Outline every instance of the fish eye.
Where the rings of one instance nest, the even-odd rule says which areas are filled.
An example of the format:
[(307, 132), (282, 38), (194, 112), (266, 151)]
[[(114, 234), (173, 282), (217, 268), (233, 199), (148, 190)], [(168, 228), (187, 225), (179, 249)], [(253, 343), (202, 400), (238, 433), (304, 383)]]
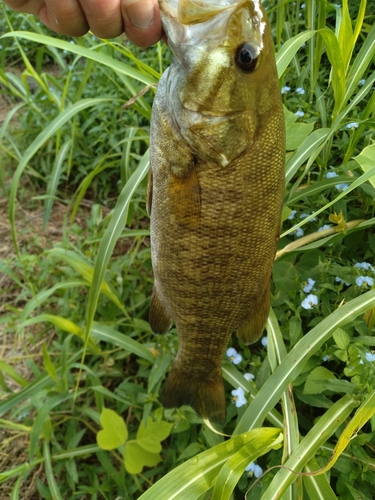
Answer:
[(256, 68), (258, 60), (258, 56), (256, 51), (254, 47), (248, 43), (244, 43), (239, 46), (236, 50), (234, 58), (236, 64), (242, 71), (247, 72), (251, 72)]

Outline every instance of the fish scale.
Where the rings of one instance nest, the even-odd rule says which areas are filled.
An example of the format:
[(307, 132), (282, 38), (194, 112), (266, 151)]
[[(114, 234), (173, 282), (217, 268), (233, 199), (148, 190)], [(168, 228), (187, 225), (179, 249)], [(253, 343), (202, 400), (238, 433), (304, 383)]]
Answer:
[[(221, 423), (225, 421), (226, 405), (221, 369), (222, 360), (229, 340), (234, 330), (243, 342), (252, 343), (261, 336), (268, 315), (270, 299), (270, 279), (279, 233), (284, 181), (285, 131), (271, 33), (263, 10), (257, 1), (245, 1), (218, 3), (167, 0), (160, 3), (163, 25), (175, 57), (160, 80), (153, 107), (151, 126), (150, 159), (151, 170), (148, 191), (148, 206), (151, 222), (151, 240), (154, 286), (150, 309), (150, 325), (156, 333), (166, 332), (174, 321), (179, 335), (179, 350), (163, 389), (162, 400), (165, 407), (178, 407), (187, 403), (204, 417)], [(249, 58), (238, 61), (236, 53), (250, 54), (251, 71), (247, 66)]]

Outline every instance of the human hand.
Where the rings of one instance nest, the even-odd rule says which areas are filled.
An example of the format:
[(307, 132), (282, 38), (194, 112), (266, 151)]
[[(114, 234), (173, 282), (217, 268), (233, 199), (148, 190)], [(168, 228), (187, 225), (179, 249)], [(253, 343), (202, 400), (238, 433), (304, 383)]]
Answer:
[(7, 5), (13, 9), (38, 16), (42, 23), (55, 32), (62, 34), (74, 36), (81, 36), (90, 30), (97, 36), (103, 38), (113, 38), (125, 32), (129, 40), (136, 45), (144, 47), (154, 44), (161, 38), (162, 32), (159, 9), (157, 0), (3, 0)]

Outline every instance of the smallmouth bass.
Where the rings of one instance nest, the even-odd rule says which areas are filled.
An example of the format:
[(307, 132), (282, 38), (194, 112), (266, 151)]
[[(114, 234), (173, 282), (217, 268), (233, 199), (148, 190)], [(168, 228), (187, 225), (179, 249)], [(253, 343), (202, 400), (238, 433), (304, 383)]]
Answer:
[(155, 333), (164, 333), (176, 322), (180, 348), (162, 391), (162, 403), (167, 407), (191, 406), (202, 416), (221, 423), (225, 420), (226, 408), (221, 366), (228, 341), (234, 331), (245, 344), (257, 341), (263, 332), (270, 305), (270, 277), (279, 234), (284, 182), (285, 139), (284, 122), (271, 33), (266, 15), (258, 0), (160, 0), (163, 27), (174, 54), (173, 63), (164, 73), (159, 83), (152, 110), (148, 199), (148, 208), (151, 220), (151, 241), (154, 284), (150, 309), (150, 325)]

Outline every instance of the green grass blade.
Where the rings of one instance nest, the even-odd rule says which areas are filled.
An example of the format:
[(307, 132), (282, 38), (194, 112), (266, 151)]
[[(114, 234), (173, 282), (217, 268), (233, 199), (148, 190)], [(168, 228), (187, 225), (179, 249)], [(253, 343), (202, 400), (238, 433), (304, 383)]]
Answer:
[[(5, 400), (0, 402), (0, 416), (1, 416), (14, 409), (23, 401), (28, 399), (32, 399), (38, 395), (41, 391), (55, 384), (54, 382), (48, 374), (43, 374), (38, 377), (32, 382), (29, 382), (27, 386), (19, 392), (10, 396)], [(68, 363), (68, 367), (72, 366), (77, 359), (82, 355), (82, 348), (69, 359)], [(61, 374), (61, 367), (56, 368), (56, 374)]]
[(290, 158), (286, 163), (285, 172), (285, 184), (287, 185), (303, 163), (312, 156), (328, 137), (330, 132), (330, 128), (323, 128), (314, 131), (308, 136), (294, 154)]
[(223, 466), (220, 471), (217, 478), (212, 495), (212, 500), (230, 500), (233, 491), (239, 480), (243, 474), (245, 469), (248, 465), (259, 457), (267, 453), (272, 449), (276, 449), (280, 447), (283, 439), (283, 434), (278, 430), (265, 428), (263, 439), (259, 439), (256, 443), (251, 442), (247, 444), (236, 453), (233, 454)]
[(350, 301), (338, 309), (322, 321), (300, 340), (293, 348), (284, 359), (280, 365), (262, 387), (256, 397), (242, 417), (233, 434), (238, 434), (260, 426), (268, 412), (278, 401), (289, 384), (298, 376), (306, 362), (331, 336), (337, 328), (346, 324), (375, 305), (375, 290), (372, 290)]
[[(337, 497), (334, 492), (327, 479), (326, 475), (321, 475), (317, 476), (306, 476), (302, 477), (304, 486), (305, 487), (310, 499), (319, 500), (337, 500)], [(305, 472), (312, 472), (319, 469), (319, 464), (314, 456), (308, 463), (305, 467)]]
[(44, 210), (43, 225), (43, 229), (45, 232), (52, 208), (54, 199), (56, 194), (62, 171), (65, 160), (72, 142), (71, 140), (68, 140), (60, 149), (55, 160), (51, 175), (47, 185), (46, 194), (48, 197), (45, 202)]
[(246, 445), (252, 443), (255, 449), (264, 441), (265, 436), (276, 438), (280, 433), (280, 429), (265, 428), (260, 429), (255, 429), (250, 432), (236, 436), (194, 457), (167, 474), (143, 494), (139, 498), (139, 500), (177, 500), (191, 498), (197, 498), (211, 488), (215, 483), (218, 474), (222, 466), (229, 459)]
[[(49, 253), (54, 255), (64, 260), (83, 277), (87, 281), (86, 285), (92, 285), (94, 273), (94, 266), (89, 262), (81, 255), (73, 251), (57, 247), (50, 250), (49, 249)], [(106, 296), (121, 310), (125, 313), (123, 305), (116, 293), (114, 292), (104, 278), (101, 285), (100, 292)]]
[(107, 266), (115, 245), (123, 230), (126, 224), (128, 211), (131, 199), (135, 191), (146, 175), (149, 167), (149, 154), (147, 150), (139, 165), (126, 184), (120, 195), (109, 224), (102, 239), (99, 249), (95, 265), (94, 272), (87, 305), (86, 334), (88, 337), (92, 326), (99, 296)]
[(43, 454), (45, 467), (46, 477), (50, 492), (52, 496), (53, 500), (65, 500), (61, 493), (56, 481), (54, 474), (50, 451), (50, 444), (45, 439), (43, 442)]
[(79, 55), (109, 67), (118, 73), (122, 74), (131, 78), (139, 81), (147, 85), (156, 83), (156, 79), (135, 69), (130, 66), (100, 52), (95, 51), (74, 43), (74, 44), (48, 36), (24, 31), (14, 31), (3, 35), (0, 39), (7, 37), (15, 37), (31, 41), (60, 49), (65, 50), (71, 53)]
[(370, 65), (374, 59), (375, 55), (375, 27), (374, 25), (361, 48), (352, 65), (347, 76), (348, 84), (344, 100), (345, 104), (349, 100), (354, 92), (358, 87), (358, 82), (364, 77), (365, 73)]
[(128, 336), (117, 331), (106, 325), (96, 322), (94, 322), (91, 329), (91, 335), (94, 339), (113, 344), (127, 351), (131, 352), (141, 358), (146, 359), (152, 363), (156, 362), (155, 361), (155, 356), (142, 344), (129, 337)]
[(46, 300), (57, 291), (61, 289), (77, 288), (82, 287), (87, 287), (87, 282), (82, 280), (72, 280), (56, 284), (52, 287), (48, 289), (40, 291), (37, 295), (28, 302), (27, 303), (22, 312), (20, 319), (20, 323), (23, 323), (27, 318), (36, 308), (41, 306), (44, 302)]
[(20, 179), (22, 174), (28, 163), (33, 156), (45, 143), (52, 136), (69, 120), (78, 113), (97, 104), (107, 102), (113, 102), (115, 99), (105, 98), (89, 98), (80, 101), (65, 110), (53, 120), (52, 120), (47, 128), (38, 134), (36, 138), (26, 150), (14, 174), (9, 199), (9, 216), (13, 243), (17, 254), (19, 254), (15, 224), (16, 198)]
[(311, 458), (318, 450), (329, 438), (344, 422), (358, 403), (350, 395), (346, 395), (335, 403), (318, 421), (303, 439), (293, 454), (285, 464), (288, 469), (280, 469), (273, 479), (262, 498), (262, 500), (273, 500), (276, 498), (281, 498), (287, 489), (298, 477), (294, 472), (302, 471), (303, 467), (308, 463)]
[(286, 41), (276, 55), (276, 59), (277, 69), (279, 80), (283, 74), (293, 58), (303, 43), (310, 39), (317, 31), (306, 31), (301, 33)]

